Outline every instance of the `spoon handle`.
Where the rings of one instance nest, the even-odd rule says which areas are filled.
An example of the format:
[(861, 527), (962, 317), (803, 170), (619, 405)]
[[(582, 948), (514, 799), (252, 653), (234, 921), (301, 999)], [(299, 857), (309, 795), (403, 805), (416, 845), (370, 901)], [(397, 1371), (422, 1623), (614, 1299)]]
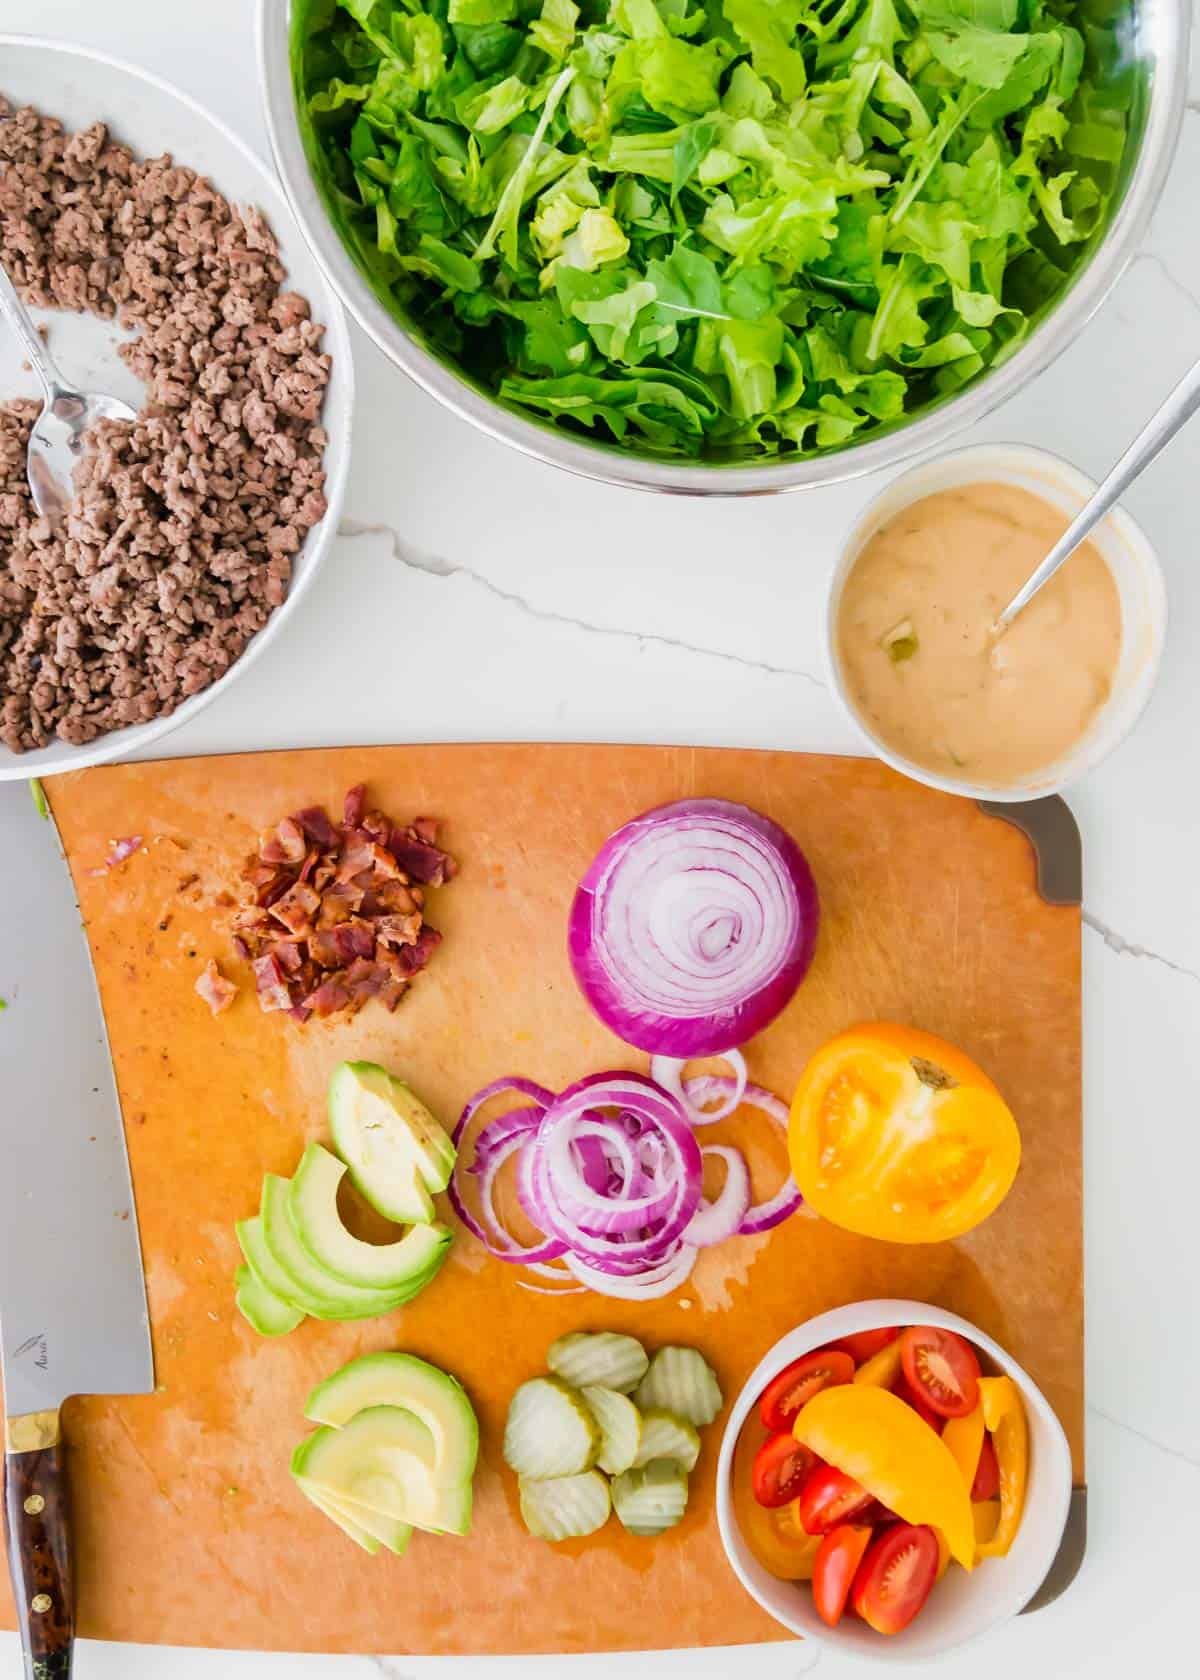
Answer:
[(1129, 486), (1200, 407), (1200, 364), (1199, 360), (1173, 390), (1073, 520), (1061, 538), (999, 616), (998, 629), (1006, 629), (1015, 617), (1054, 575), (1071, 554), (1110, 510)]
[(12, 327), (43, 384), (48, 401), (52, 400), (54, 392), (61, 386), (59, 375), (33, 320), (4, 268), (0, 263), (0, 312)]

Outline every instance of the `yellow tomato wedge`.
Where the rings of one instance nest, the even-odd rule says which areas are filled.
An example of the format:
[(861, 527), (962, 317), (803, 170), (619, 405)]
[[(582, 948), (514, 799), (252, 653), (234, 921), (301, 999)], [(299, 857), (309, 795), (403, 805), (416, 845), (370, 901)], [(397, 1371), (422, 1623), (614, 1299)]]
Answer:
[(899, 1374), (901, 1366), (901, 1343), (898, 1337), (880, 1349), (860, 1366), (852, 1380), (856, 1384), (890, 1388)]
[(877, 1022), (856, 1027), (828, 1042), (810, 1061), (801, 1078), (791, 1110), (789, 1149), (793, 1175), (813, 1211), (854, 1233), (903, 1243), (934, 1242), (955, 1238), (976, 1226), (997, 1207), (1013, 1184), (1020, 1160), (1020, 1138), (1014, 1117), (991, 1080), (969, 1057), (939, 1037), (905, 1026)]
[(941, 1437), (958, 1465), (969, 1494), (979, 1465), (985, 1433), (985, 1427), (982, 1404), (978, 1402), (971, 1412), (962, 1417), (951, 1418), (946, 1421)]
[(952, 1555), (970, 1572), (975, 1562), (975, 1536), (968, 1489), (964, 1486), (958, 1465), (938, 1435), (908, 1405), (887, 1390), (869, 1385), (844, 1384), (820, 1391), (799, 1411), (792, 1433), (827, 1463), (846, 1473), (906, 1523), (927, 1524), (943, 1532)]
[(977, 1545), (981, 1547), (993, 1540), (999, 1524), (1001, 1512), (1001, 1506), (998, 1500), (973, 1502), (972, 1511)]
[(812, 1578), (816, 1558), (823, 1536), (810, 1536), (804, 1533), (790, 1506), (769, 1510), (752, 1500), (739, 1510), (740, 1525), (747, 1544), (757, 1560), (769, 1573), (781, 1580), (802, 1582)]
[(735, 1452), (732, 1489), (737, 1521), (747, 1545), (761, 1566), (778, 1579), (790, 1581), (806, 1581), (812, 1578), (816, 1554), (823, 1536), (808, 1536), (800, 1522), (796, 1500), (780, 1508), (766, 1509), (752, 1496), (751, 1469), (756, 1452), (769, 1436), (755, 1412), (744, 1424)]
[(939, 1552), (937, 1573), (934, 1581), (940, 1581), (945, 1574), (952, 1560), (950, 1550), (945, 1537), (940, 1529), (935, 1529)]
[(1012, 1379), (1006, 1376), (979, 1379), (980, 1405), (985, 1426), (992, 1434), (997, 1458), (1000, 1483), (999, 1520), (994, 1534), (977, 1549), (980, 1558), (1006, 1556), (1019, 1528), (1025, 1504), (1029, 1461), (1028, 1426), (1020, 1393)]

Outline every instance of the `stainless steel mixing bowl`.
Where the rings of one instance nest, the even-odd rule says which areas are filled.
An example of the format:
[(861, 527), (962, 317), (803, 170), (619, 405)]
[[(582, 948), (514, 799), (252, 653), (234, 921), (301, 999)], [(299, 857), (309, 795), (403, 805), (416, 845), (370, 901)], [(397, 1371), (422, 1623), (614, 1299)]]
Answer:
[(577, 438), (513, 412), (427, 349), (380, 300), (355, 263), (327, 215), (304, 152), (290, 70), (288, 44), (293, 0), (259, 0), (258, 41), (267, 118), (279, 171), (297, 219), (331, 283), (362, 327), (396, 365), (446, 406), (487, 433), (535, 457), (581, 475), (619, 485), (690, 495), (766, 494), (830, 484), (892, 466), (920, 452), (938, 448), (1014, 394), (1054, 360), (1099, 308), (1134, 255), (1163, 189), (1174, 152), (1186, 100), (1191, 0), (1114, 0), (1123, 52), (1117, 72), (1134, 83), (1129, 141), (1106, 226), (1066, 290), (1045, 313), (1016, 352), (952, 396), (864, 442), (825, 455), (760, 464), (690, 463), (641, 455), (628, 448)]

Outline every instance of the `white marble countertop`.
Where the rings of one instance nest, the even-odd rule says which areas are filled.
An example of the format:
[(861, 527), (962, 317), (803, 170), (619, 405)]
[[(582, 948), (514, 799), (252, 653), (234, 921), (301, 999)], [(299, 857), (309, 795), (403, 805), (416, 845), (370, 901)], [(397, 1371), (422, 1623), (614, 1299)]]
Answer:
[[(178, 754), (333, 742), (491, 738), (655, 741), (845, 751), (856, 747), (821, 678), (820, 606), (840, 535), (878, 484), (872, 480), (789, 498), (706, 503), (633, 494), (586, 483), (530, 461), (477, 434), (410, 384), (354, 330), (359, 396), (347, 518), (325, 568), (286, 635), (234, 689), (168, 741)], [(1180, 1672), (1195, 1644), (1197, 1586), (1193, 1498), (1200, 1504), (1200, 1338), (1193, 1243), (1200, 1164), (1200, 897), (1197, 890), (1200, 597), (1200, 505), (1195, 492), (1200, 434), (1193, 430), (1153, 467), (1127, 501), (1161, 551), (1173, 618), (1160, 687), (1136, 734), (1069, 799), (1084, 831), (1089, 1550), (1082, 1574), (1065, 1598), (942, 1665), (974, 1680)], [(962, 440), (1013, 439), (1051, 447), (1098, 475), (1200, 349), (1200, 50), (1176, 166), (1145, 246), (1084, 336), (1035, 385)], [(172, 79), (268, 154), (254, 70), (251, 0), (101, 0), (0, 0), (0, 30), (29, 30), (102, 48)], [(380, 1680), (498, 1680), (518, 1673), (542, 1680), (729, 1675), (748, 1660), (768, 1680), (806, 1673), (819, 1661), (811, 1646), (579, 1659), (298, 1658), (84, 1645), (76, 1661), (81, 1680)], [(0, 1635), (2, 1672), (18, 1672), (16, 1641)], [(821, 1672), (852, 1674), (850, 1662), (825, 1652)]]

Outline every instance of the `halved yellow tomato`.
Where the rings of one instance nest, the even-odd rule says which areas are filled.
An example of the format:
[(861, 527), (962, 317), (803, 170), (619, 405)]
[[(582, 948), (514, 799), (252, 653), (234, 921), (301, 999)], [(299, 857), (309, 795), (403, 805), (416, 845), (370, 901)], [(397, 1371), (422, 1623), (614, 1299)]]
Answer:
[(944, 1241), (964, 1234), (993, 1212), (1010, 1189), (1019, 1166), (1021, 1147), (1016, 1121), (993, 1082), (964, 1052), (932, 1034), (886, 1022), (855, 1027), (828, 1042), (810, 1061), (801, 1078), (790, 1113), (789, 1148), (793, 1176), (814, 1212), (855, 1233), (903, 1243)]

